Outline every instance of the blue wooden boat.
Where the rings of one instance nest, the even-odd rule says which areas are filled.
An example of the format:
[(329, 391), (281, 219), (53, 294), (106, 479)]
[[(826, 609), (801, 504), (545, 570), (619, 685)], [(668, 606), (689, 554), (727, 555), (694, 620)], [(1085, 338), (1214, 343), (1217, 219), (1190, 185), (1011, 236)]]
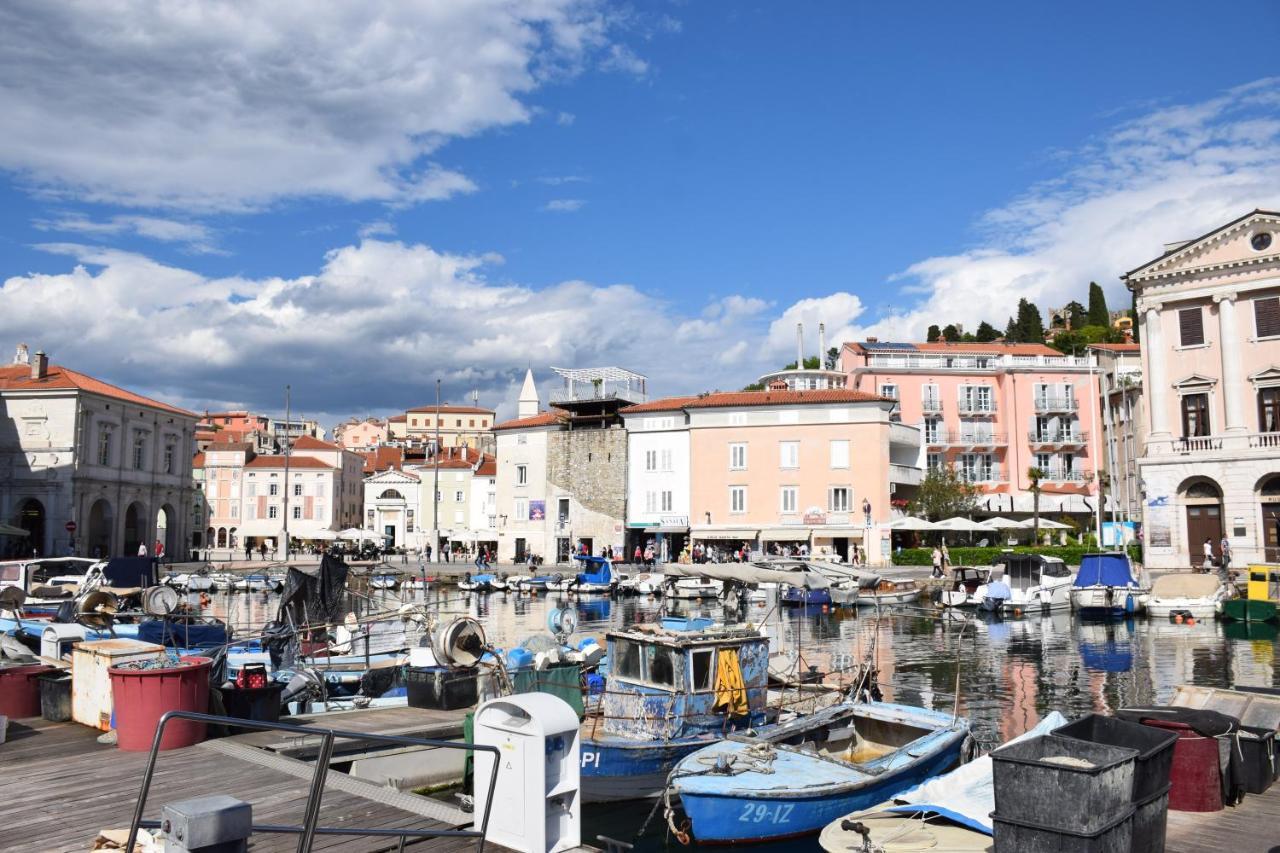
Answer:
[[(666, 619), (659, 625), (645, 625), (607, 634), (608, 682), (597, 714), (586, 717), (581, 730), (581, 789), (587, 802), (619, 801), (656, 796), (664, 790), (668, 775), (680, 759), (723, 738), (727, 731), (762, 726), (776, 716), (767, 709), (769, 639), (748, 628), (714, 626), (709, 619)], [(725, 666), (736, 666), (743, 680), (736, 711), (716, 703), (722, 658)]]
[(574, 555), (573, 559), (579, 562), (582, 570), (571, 577), (548, 583), (545, 588), (552, 591), (567, 592), (582, 594), (611, 594), (618, 586), (618, 579), (613, 572), (611, 560), (603, 557), (587, 555)]
[(682, 758), (672, 775), (672, 785), (689, 820), (694, 838), (701, 843), (761, 842), (816, 833), (839, 816), (875, 805), (944, 771), (960, 761), (969, 733), (968, 720), (942, 712), (882, 702), (847, 702), (750, 735), (731, 735), (727, 740)]

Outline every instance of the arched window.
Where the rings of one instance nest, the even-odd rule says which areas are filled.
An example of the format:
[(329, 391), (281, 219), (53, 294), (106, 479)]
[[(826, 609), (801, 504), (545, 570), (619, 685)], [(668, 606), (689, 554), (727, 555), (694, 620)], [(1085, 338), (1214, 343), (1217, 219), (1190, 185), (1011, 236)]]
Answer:
[(1186, 497), (1190, 499), (1201, 499), (1218, 500), (1221, 494), (1215, 485), (1207, 481), (1198, 481), (1189, 486), (1186, 491)]
[(1280, 499), (1280, 475), (1273, 475), (1263, 483), (1260, 489), (1260, 495), (1265, 498)]
[(397, 489), (387, 489), (379, 495), (378, 500), (392, 500), (396, 499), (403, 500), (403, 496)]

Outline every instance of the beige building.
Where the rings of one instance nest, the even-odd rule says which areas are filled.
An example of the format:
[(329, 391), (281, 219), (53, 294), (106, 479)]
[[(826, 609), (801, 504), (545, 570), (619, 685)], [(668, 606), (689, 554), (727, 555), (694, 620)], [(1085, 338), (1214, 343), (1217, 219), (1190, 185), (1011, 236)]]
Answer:
[(1203, 563), (1206, 540), (1217, 556), (1220, 539), (1229, 539), (1234, 564), (1280, 560), (1280, 213), (1257, 210), (1193, 239), (1166, 245), (1162, 254), (1121, 277), (1136, 297), (1141, 327), (1143, 393), (1149, 433), (1138, 467), (1144, 499), (1144, 555), (1149, 566), (1178, 567)]
[(1137, 466), (1147, 438), (1146, 419), (1142, 402), (1142, 370), (1140, 345), (1133, 343), (1096, 344), (1089, 347), (1096, 359), (1101, 379), (1103, 443), (1101, 465), (1106, 474), (1108, 499), (1105, 506), (1113, 519), (1122, 522), (1140, 522), (1142, 517), (1142, 498)]
[(441, 446), (446, 448), (466, 446), (474, 450), (492, 450), (492, 428), (494, 424), (494, 411), (474, 406), (441, 405), (438, 409), (434, 406), (425, 406), (407, 410), (404, 415), (393, 416), (388, 421), (389, 439), (409, 444), (426, 445), (433, 443), (438, 430)]

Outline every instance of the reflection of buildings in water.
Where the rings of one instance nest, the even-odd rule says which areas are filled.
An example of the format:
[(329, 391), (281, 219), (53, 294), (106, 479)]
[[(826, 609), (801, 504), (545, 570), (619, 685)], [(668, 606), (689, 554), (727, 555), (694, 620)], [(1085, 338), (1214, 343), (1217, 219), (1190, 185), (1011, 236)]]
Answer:
[(1196, 678), (1197, 660), (1203, 660), (1206, 656), (1217, 657), (1224, 653), (1225, 645), (1220, 624), (1215, 619), (1197, 620), (1196, 625), (1177, 624), (1166, 619), (1148, 619), (1143, 633), (1144, 653), (1141, 657), (1150, 673), (1149, 682), (1154, 702), (1168, 701), (1176, 685), (1194, 682)]
[(1270, 686), (1275, 676), (1276, 666), (1276, 644), (1274, 640), (1250, 640), (1248, 641), (1231, 641), (1231, 674), (1232, 684)]
[(1029, 661), (1007, 658), (1001, 669), (1006, 692), (1004, 712), (1001, 716), (998, 728), (1002, 743), (1023, 733), (1034, 727), (1040, 718), (1037, 707), (1039, 672), (1036, 666)]

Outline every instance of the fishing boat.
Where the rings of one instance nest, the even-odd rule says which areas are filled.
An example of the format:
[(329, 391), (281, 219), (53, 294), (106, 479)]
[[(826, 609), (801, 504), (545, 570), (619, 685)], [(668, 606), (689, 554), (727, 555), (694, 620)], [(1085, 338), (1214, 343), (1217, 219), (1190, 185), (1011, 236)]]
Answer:
[(378, 573), (371, 576), (369, 582), (370, 589), (389, 590), (396, 590), (400, 585), (400, 579), (398, 574), (392, 573)]
[(991, 581), (974, 593), (980, 600), (979, 606), (984, 610), (1007, 616), (1016, 616), (1070, 609), (1073, 576), (1064, 561), (1057, 557), (1007, 552), (993, 560), (993, 566), (1000, 566), (1003, 570), (1001, 578), (997, 582), (994, 572)]
[[(719, 597), (723, 590), (722, 582), (705, 577), (697, 576), (677, 576), (668, 571), (665, 576), (665, 584), (663, 590), (663, 595), (668, 598), (684, 600), (699, 600)], [(706, 565), (725, 565), (723, 564), (702, 564)]]
[(1073, 582), (1071, 594), (1072, 607), (1080, 615), (1086, 617), (1118, 617), (1137, 613), (1142, 607), (1142, 599), (1149, 591), (1134, 574), (1127, 555), (1119, 552), (1087, 554), (1082, 559), (1080, 569)]
[(949, 583), (935, 590), (935, 603), (944, 608), (975, 608), (982, 602), (977, 591), (989, 583), (992, 571), (991, 567), (969, 567), (961, 566), (952, 568), (952, 576)]
[(915, 579), (895, 579), (879, 578), (873, 587), (861, 587), (856, 602), (858, 606), (887, 606), (909, 604), (915, 601), (921, 596), (922, 588)]
[(724, 742), (704, 748), (679, 761), (672, 776), (672, 786), (689, 821), (693, 837), (700, 843), (765, 842), (815, 833), (847, 812), (871, 807), (938, 774), (960, 761), (969, 737), (969, 721), (951, 713), (882, 702), (849, 701), (752, 735), (732, 735)]
[(1234, 588), (1224, 583), (1214, 574), (1180, 572), (1163, 575), (1153, 582), (1150, 593), (1142, 597), (1142, 602), (1148, 615), (1155, 618), (1167, 618), (1177, 615), (1199, 619), (1213, 619), (1223, 604), (1234, 594)]
[(517, 575), (507, 578), (508, 588), (524, 592), (546, 591), (550, 584), (559, 583), (563, 578), (562, 574), (555, 573), (544, 575)]
[(233, 584), (233, 590), (240, 592), (278, 592), (282, 586), (281, 582), (264, 573), (253, 573), (237, 579)]
[(618, 592), (623, 594), (638, 595), (652, 595), (661, 594), (665, 579), (664, 574), (655, 572), (641, 572), (628, 575), (620, 575), (618, 586)]
[(470, 592), (506, 591), (509, 587), (506, 579), (495, 573), (489, 573), (473, 574), (469, 572), (456, 583), (459, 589)]
[(1280, 566), (1267, 564), (1249, 565), (1246, 587), (1246, 597), (1222, 601), (1221, 612), (1223, 618), (1238, 622), (1259, 623), (1276, 621), (1280, 613)]
[(581, 789), (587, 802), (618, 801), (656, 796), (663, 791), (669, 774), (680, 759), (723, 738), (726, 732), (765, 725), (777, 716), (767, 706), (769, 639), (751, 628), (718, 626), (709, 619), (664, 618), (661, 623), (636, 626), (606, 634), (608, 678), (598, 713), (586, 716), (581, 731)]
[(579, 594), (611, 594), (619, 583), (613, 571), (612, 562), (608, 558), (590, 555), (580, 554), (573, 557), (579, 564), (582, 570), (571, 577), (547, 584), (546, 589), (559, 592), (571, 592)]

